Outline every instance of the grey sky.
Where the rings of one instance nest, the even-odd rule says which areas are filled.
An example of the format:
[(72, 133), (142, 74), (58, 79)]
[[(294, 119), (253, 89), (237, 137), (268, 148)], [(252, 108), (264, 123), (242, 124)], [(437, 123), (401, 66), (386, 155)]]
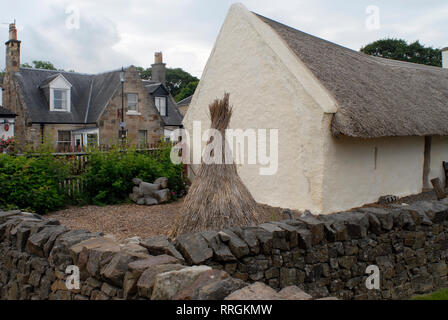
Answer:
[[(180, 67), (197, 76), (201, 74), (229, 7), (236, 1), (224, 0), (130, 0), (125, 1), (97, 0), (76, 0), (70, 1), (58, 0), (22, 1), (0, 0), (0, 23), (8, 23), (16, 19), (19, 30), (19, 38), (22, 42), (22, 63), (34, 60), (50, 60), (56, 67), (90, 73), (106, 71), (132, 64), (147, 67), (153, 62), (153, 52), (162, 51), (169, 67)], [(444, 0), (369, 0), (278, 0), (274, 1), (260, 0), (242, 0), (248, 9), (301, 30), (356, 50), (369, 42), (386, 37), (404, 38), (409, 41), (420, 40), (423, 44), (438, 47), (448, 46), (448, 34), (445, 27), (448, 16), (448, 2)], [(380, 30), (370, 30), (366, 29), (366, 9), (370, 4), (380, 8)], [(66, 22), (70, 15), (65, 11), (74, 7), (80, 10), (79, 29), (67, 29)], [(4, 44), (8, 36), (8, 24), (0, 24), (0, 39)], [(4, 68), (4, 53), (0, 60), (0, 68)]]

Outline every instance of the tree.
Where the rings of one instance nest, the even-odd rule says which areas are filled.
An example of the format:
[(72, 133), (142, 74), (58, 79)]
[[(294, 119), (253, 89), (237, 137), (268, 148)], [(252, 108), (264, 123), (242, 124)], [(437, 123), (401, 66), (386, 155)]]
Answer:
[(146, 68), (146, 69), (142, 67), (136, 67), (136, 68), (140, 73), (140, 75), (141, 79), (145, 80), (149, 80), (151, 77), (151, 68)]
[(385, 39), (376, 41), (365, 46), (360, 51), (367, 54), (384, 58), (409, 62), (421, 64), (441, 67), (442, 65), (441, 50), (430, 47), (426, 47), (422, 45), (418, 41), (408, 44), (404, 39)]
[[(21, 64), (21, 67), (26, 68), (44, 69), (48, 70), (66, 71), (63, 69), (57, 69), (51, 62), (47, 61), (34, 60), (33, 62), (32, 60), (33, 66), (28, 63)], [(74, 70), (70, 70), (67, 72), (75, 72)]]
[[(34, 60), (32, 62), (34, 66), (32, 66), (28, 63), (25, 63), (21, 65), (22, 67), (39, 69), (56, 70), (57, 70), (51, 62), (47, 61)], [(65, 70), (61, 70), (59, 71), (63, 71)]]
[[(167, 84), (168, 89), (175, 98), (181, 91), (184, 88), (191, 82), (199, 82), (198, 78), (193, 76), (187, 72), (180, 68), (176, 68), (172, 69), (167, 67), (167, 72), (166, 76)], [(197, 84), (193, 87), (196, 88)], [(178, 101), (180, 100), (175, 100)]]
[(192, 81), (194, 82), (189, 82), (186, 86), (182, 88), (180, 92), (173, 98), (178, 102), (194, 94), (195, 91), (197, 86), (198, 86), (199, 81)]
[[(166, 68), (166, 84), (167, 88), (170, 92), (177, 102), (193, 94), (199, 82), (198, 78), (193, 76), (189, 73), (180, 68)], [(151, 68), (135, 67), (140, 73), (141, 78), (148, 81), (151, 77)]]

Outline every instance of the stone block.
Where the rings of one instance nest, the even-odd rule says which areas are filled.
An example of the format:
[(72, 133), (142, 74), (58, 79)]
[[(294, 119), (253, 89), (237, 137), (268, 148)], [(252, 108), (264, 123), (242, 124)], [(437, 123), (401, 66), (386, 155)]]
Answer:
[(176, 247), (186, 260), (191, 264), (200, 264), (212, 258), (213, 256), (213, 250), (209, 246), (207, 242), (200, 234), (196, 233), (197, 234), (189, 234), (181, 235), (177, 238), (176, 243)]

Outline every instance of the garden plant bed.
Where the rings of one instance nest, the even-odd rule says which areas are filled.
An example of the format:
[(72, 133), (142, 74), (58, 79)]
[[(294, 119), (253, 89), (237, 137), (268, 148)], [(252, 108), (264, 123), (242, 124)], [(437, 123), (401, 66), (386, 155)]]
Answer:
[[(146, 238), (158, 235), (167, 235), (183, 203), (183, 198), (174, 202), (162, 205), (148, 206), (142, 206), (134, 204), (109, 205), (105, 206), (95, 206), (91, 205), (82, 207), (72, 206), (66, 209), (47, 214), (44, 218), (53, 218), (58, 220), (71, 229), (85, 229), (91, 232), (101, 232), (114, 235), (117, 240), (123, 240), (131, 237), (138, 236), (142, 238)], [(282, 220), (286, 218), (282, 212), (282, 208), (276, 208), (265, 205), (259, 205), (260, 210), (263, 222)], [(293, 214), (299, 215), (298, 211)]]

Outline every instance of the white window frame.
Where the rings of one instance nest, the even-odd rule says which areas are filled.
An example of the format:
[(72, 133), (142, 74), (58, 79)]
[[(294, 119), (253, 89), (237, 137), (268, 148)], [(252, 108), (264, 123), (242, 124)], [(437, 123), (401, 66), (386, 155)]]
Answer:
[[(158, 111), (161, 116), (167, 116), (167, 97), (165, 96), (156, 96), (155, 99), (155, 105)], [(160, 109), (160, 101), (161, 101), (163, 100), (165, 101), (164, 110), (164, 114)]]
[[(53, 96), (53, 111), (67, 111), (68, 109), (68, 102), (67, 98), (69, 89), (58, 89), (54, 88), (53, 90), (52, 88)], [(61, 96), (61, 99), (57, 99), (56, 97), (58, 92), (60, 92)], [(61, 104), (61, 108), (58, 108), (57, 106), (57, 102), (60, 102)]]
[[(52, 80), (50, 84), (48, 85), (50, 90), (50, 94), (49, 98), (50, 102), (50, 111), (59, 112), (71, 112), (71, 85), (65, 78), (65, 77), (60, 74), (53, 80)], [(66, 108), (60, 109), (55, 108), (55, 91), (60, 91), (58, 90), (62, 90), (66, 92), (66, 96), (65, 107)]]
[[(126, 94), (127, 106), (127, 114), (132, 115), (140, 115), (139, 110), (139, 97), (138, 93), (128, 93)], [(132, 96), (136, 96), (136, 100), (137, 99), (135, 103), (136, 103), (135, 108), (136, 106), (135, 110), (129, 110), (129, 104), (130, 100), (129, 97)]]
[[(61, 145), (68, 145), (70, 149), (71, 146), (72, 147), (73, 143), (72, 145), (73, 136), (71, 131), (69, 130), (58, 130), (57, 133), (57, 142), (58, 150)], [(64, 132), (69, 134), (68, 140), (61, 140), (60, 132)]]
[[(147, 145), (148, 143), (148, 130), (138, 130), (138, 144), (140, 148), (143, 145)], [(144, 141), (141, 141), (140, 136), (141, 132), (142, 134), (144, 131)]]
[(81, 135), (82, 146), (88, 146), (88, 135), (92, 134), (96, 135), (97, 138), (95, 143), (98, 147), (100, 141), (99, 128), (87, 128), (89, 129), (84, 129), (72, 130), (71, 134), (72, 136), (72, 145), (76, 147), (76, 141), (75, 136), (79, 135), (80, 137)]

